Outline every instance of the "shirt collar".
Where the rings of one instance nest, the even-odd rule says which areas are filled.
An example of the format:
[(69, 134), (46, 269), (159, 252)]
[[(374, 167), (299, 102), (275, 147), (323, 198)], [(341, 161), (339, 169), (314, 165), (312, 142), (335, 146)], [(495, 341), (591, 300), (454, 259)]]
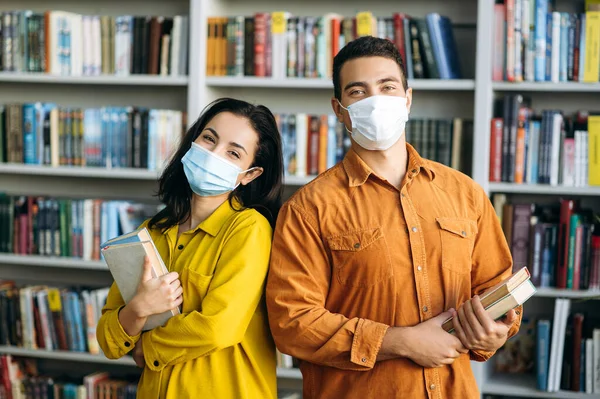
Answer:
[[(349, 187), (356, 187), (365, 183), (371, 174), (375, 174), (371, 168), (365, 163), (355, 151), (351, 148), (346, 155), (343, 161), (343, 165), (349, 180)], [(416, 176), (423, 168), (431, 182), (435, 177), (435, 173), (430, 162), (420, 156), (416, 150), (410, 144), (406, 143), (408, 161), (407, 174), (411, 177)]]
[[(216, 210), (197, 226), (190, 231), (195, 234), (199, 229), (214, 237), (217, 235), (223, 226), (232, 215), (243, 208), (239, 200), (234, 196), (232, 200), (233, 208), (228, 199), (221, 204)], [(176, 225), (163, 232), (168, 235), (177, 233), (178, 226)]]

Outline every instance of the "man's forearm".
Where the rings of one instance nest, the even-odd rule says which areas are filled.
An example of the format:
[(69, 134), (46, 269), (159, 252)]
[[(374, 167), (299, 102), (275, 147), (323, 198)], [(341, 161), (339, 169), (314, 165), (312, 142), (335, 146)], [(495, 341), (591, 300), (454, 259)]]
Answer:
[(405, 358), (409, 357), (410, 350), (409, 337), (410, 327), (389, 327), (385, 335), (381, 347), (377, 357), (377, 361), (383, 361), (402, 357)]

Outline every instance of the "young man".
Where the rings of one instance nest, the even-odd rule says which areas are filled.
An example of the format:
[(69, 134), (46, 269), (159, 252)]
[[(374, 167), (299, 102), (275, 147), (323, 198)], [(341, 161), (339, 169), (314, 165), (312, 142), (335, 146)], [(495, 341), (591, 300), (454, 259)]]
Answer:
[[(468, 177), (443, 165), (424, 159), (405, 141), (404, 130), (412, 102), (412, 90), (408, 88), (404, 66), (396, 46), (384, 39), (364, 37), (347, 44), (334, 59), (332, 108), (352, 137), (352, 147), (343, 161), (298, 191), (282, 208), (275, 231), (267, 289), (267, 304), (272, 332), (279, 350), (301, 359), (305, 398), (462, 398), (480, 398), (469, 360), (485, 361), (518, 330), (521, 310), (512, 311), (501, 321), (490, 320), (476, 295), (510, 275), (512, 259), (494, 209), (484, 191)], [(440, 325), (450, 316), (455, 316), (456, 335), (447, 334)]]

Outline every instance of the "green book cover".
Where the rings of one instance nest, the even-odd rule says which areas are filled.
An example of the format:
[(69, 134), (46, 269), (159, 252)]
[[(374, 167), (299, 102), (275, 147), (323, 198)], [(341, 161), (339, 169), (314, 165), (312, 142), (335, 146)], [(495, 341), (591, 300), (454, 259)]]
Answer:
[(68, 235), (67, 212), (66, 200), (59, 200), (59, 221), (60, 229), (59, 227), (60, 235), (60, 256), (68, 256)]
[(575, 250), (576, 232), (577, 228), (581, 223), (581, 216), (578, 214), (572, 214), (570, 219), (569, 232), (569, 248), (567, 270), (567, 284), (566, 289), (573, 289), (574, 268), (575, 258)]

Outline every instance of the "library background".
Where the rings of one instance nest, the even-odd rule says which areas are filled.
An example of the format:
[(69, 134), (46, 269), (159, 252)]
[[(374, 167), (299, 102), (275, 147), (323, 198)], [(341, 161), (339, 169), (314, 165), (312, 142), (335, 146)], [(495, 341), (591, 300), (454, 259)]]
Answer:
[[(538, 292), (527, 302), (521, 331), (489, 362), (472, 364), (483, 398), (600, 398), (600, 284), (600, 8), (599, 1), (569, 0), (373, 0), (366, 4), (353, 0), (318, 1), (165, 0), (4, 0), (0, 6), (0, 331), (0, 398), (90, 397), (133, 398), (139, 372), (131, 358), (112, 361), (102, 356), (95, 338), (95, 327), (112, 278), (99, 254), (99, 242), (136, 228), (140, 220), (156, 211), (156, 179), (182, 133), (210, 101), (227, 95), (266, 105), (276, 112), (284, 142), (286, 197), (342, 158), (349, 144), (330, 110), (332, 56), (346, 43), (361, 34), (388, 38), (401, 49), (415, 97), (406, 137), (423, 155), (467, 173), (485, 189), (497, 210), (517, 267), (527, 265)], [(281, 398), (300, 397), (301, 375), (293, 358), (278, 353), (278, 385)]]

